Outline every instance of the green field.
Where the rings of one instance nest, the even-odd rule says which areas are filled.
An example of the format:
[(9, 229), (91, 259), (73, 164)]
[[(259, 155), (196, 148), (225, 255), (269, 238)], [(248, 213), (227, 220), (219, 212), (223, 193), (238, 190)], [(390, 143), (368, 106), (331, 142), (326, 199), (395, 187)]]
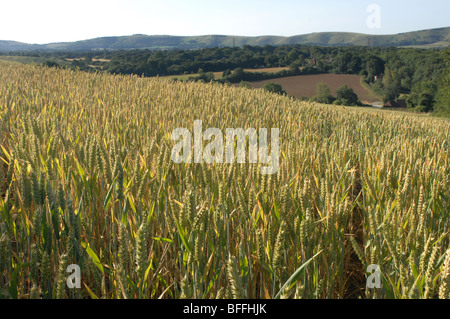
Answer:
[(29, 64), (40, 64), (44, 62), (46, 58), (40, 57), (20, 56), (8, 56), (0, 55), (0, 61), (16, 62), (20, 63)]
[[(212, 83), (176, 82), (169, 79), (90, 73), (0, 61), (0, 297), (16, 299), (157, 299), (221, 299), (225, 298), (276, 299), (280, 298), (325, 299), (363, 298), (367, 299), (450, 298), (449, 193), (450, 121), (429, 116), (362, 108), (309, 103), (259, 90), (231, 87)], [(194, 120), (203, 120), (203, 128), (217, 128), (223, 132), (228, 128), (279, 128), (279, 170), (273, 175), (262, 175), (263, 163), (175, 163), (170, 159), (175, 142), (170, 138), (174, 128), (186, 128), (192, 133)], [(70, 289), (66, 287), (67, 266), (77, 264), (81, 270), (81, 289)], [(376, 264), (380, 268), (380, 289), (368, 289), (365, 278), (368, 266)]]

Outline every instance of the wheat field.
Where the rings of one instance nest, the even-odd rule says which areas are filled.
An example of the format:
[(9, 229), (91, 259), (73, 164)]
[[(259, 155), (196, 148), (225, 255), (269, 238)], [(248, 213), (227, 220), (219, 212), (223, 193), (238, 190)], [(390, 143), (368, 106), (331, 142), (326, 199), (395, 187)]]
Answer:
[[(408, 298), (450, 298), (449, 195), (449, 143), (450, 125), (448, 120), (405, 113), (307, 103), (257, 90), (229, 87), (218, 84), (184, 83), (163, 79), (87, 73), (0, 61), (0, 298), (26, 299), (72, 298), (76, 299), (201, 298), (209, 299), (232, 298), (270, 299), (277, 298), (330, 299), (359, 298), (393, 299)], [(171, 161), (171, 130), (180, 127), (191, 129), (195, 120), (203, 120), (203, 127), (280, 128), (280, 170), (274, 175), (261, 175), (261, 164), (176, 164)], [(380, 265), (381, 287), (372, 289), (365, 285), (368, 265)], [(81, 288), (68, 289), (66, 268), (72, 264), (80, 265)]]

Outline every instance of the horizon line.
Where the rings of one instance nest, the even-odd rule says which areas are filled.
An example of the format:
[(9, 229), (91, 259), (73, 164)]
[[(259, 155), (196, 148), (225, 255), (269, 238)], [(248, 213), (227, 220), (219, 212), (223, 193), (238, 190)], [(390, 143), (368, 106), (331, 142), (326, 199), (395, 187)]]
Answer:
[(306, 35), (325, 33), (344, 33), (365, 35), (372, 36), (376, 36), (397, 35), (416, 32), (435, 30), (442, 29), (450, 28), (450, 26), (445, 26), (443, 27), (433, 28), (427, 29), (423, 29), (401, 32), (397, 33), (375, 34), (359, 32), (351, 31), (321, 31), (305, 33), (301, 33), (292, 35), (277, 35), (273, 34), (257, 35), (249, 35), (215, 34), (186, 35), (156, 34), (149, 34), (139, 33), (120, 35), (108, 35), (82, 39), (78, 40), (74, 40), (60, 41), (40, 43), (24, 42), (15, 40), (4, 40), (0, 39), (0, 41), (8, 41), (31, 45), (46, 45), (53, 44), (70, 43), (77, 42), (86, 41), (105, 38), (115, 38), (124, 37), (141, 36), (154, 37), (158, 36), (165, 37), (203, 37), (212, 36), (235, 37), (249, 38), (270, 37), (274, 37), (287, 38)]

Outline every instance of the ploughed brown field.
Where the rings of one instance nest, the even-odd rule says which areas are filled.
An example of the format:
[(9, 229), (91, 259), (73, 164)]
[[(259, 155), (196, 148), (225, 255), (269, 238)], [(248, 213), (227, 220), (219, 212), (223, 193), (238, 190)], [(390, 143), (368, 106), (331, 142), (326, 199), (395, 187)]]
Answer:
[(272, 82), (281, 84), (283, 88), (287, 93), (289, 95), (294, 96), (299, 98), (303, 96), (308, 97), (312, 97), (316, 95), (317, 84), (321, 82), (326, 83), (330, 88), (332, 96), (334, 95), (337, 88), (345, 84), (352, 88), (358, 96), (360, 101), (368, 103), (379, 101), (380, 99), (367, 89), (361, 85), (361, 80), (359, 76), (355, 75), (325, 74), (318, 75), (304, 75), (273, 79), (255, 82), (251, 82), (250, 85), (254, 88), (262, 88), (265, 83)]

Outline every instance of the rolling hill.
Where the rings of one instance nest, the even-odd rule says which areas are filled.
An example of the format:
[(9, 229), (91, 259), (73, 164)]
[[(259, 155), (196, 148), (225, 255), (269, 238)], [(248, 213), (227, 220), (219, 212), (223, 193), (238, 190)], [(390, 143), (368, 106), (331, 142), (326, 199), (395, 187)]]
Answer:
[(138, 34), (127, 36), (104, 37), (73, 42), (66, 42), (43, 44), (30, 44), (13, 41), (0, 41), (0, 51), (56, 50), (63, 51), (76, 51), (136, 49), (197, 49), (209, 47), (226, 47), (250, 45), (255, 46), (297, 44), (327, 46), (385, 46), (408, 47), (408, 46), (429, 48), (440, 47), (447, 47), (450, 43), (450, 27), (403, 33), (392, 35), (373, 35), (356, 33), (334, 32), (313, 33), (288, 37), (276, 36), (266, 36), (252, 37), (217, 35), (191, 36), (147, 35)]

